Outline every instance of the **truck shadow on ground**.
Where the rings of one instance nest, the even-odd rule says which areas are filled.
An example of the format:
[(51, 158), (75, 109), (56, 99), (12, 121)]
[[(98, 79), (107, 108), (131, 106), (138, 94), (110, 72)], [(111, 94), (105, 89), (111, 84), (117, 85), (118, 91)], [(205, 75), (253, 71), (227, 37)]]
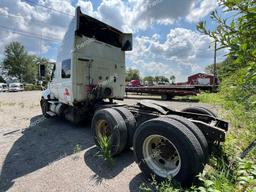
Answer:
[(95, 174), (94, 176), (90, 179), (95, 180), (96, 184), (100, 184), (104, 179), (109, 179), (113, 178), (123, 171), (124, 169), (134, 162), (133, 152), (131, 150), (127, 150), (123, 152), (117, 156), (113, 158), (113, 162), (111, 163), (107, 163), (103, 158), (98, 155), (97, 156), (98, 149), (99, 148), (95, 146), (87, 151), (86, 152), (84, 156), (84, 160), (86, 164)]
[[(138, 192), (143, 191), (141, 188), (141, 187), (144, 183), (146, 186), (150, 186), (150, 180), (146, 179), (144, 175), (141, 173), (138, 174), (131, 180), (129, 184), (129, 188), (130, 192)], [(145, 191), (147, 190), (143, 190)], [(154, 191), (153, 189), (152, 191)]]
[(45, 119), (41, 116), (34, 116), (30, 121), (30, 126), (23, 130), (23, 135), (17, 140), (15, 142), (8, 153), (4, 162), (1, 170), (0, 181), (0, 191), (7, 191), (13, 184), (15, 179), (35, 171), (46, 166), (50, 163), (60, 159), (64, 157), (74, 153), (76, 145), (80, 146), (81, 150), (88, 148), (94, 145), (94, 142), (91, 136), (91, 132), (88, 125), (75, 125), (68, 122), (60, 118), (55, 118)]

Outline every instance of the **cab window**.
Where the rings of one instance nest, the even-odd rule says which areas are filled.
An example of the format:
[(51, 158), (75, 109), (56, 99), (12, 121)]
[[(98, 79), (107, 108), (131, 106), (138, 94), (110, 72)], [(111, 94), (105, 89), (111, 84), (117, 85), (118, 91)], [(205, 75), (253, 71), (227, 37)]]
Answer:
[(71, 76), (71, 59), (66, 59), (68, 60), (63, 60), (62, 63), (61, 77), (64, 78), (70, 78)]

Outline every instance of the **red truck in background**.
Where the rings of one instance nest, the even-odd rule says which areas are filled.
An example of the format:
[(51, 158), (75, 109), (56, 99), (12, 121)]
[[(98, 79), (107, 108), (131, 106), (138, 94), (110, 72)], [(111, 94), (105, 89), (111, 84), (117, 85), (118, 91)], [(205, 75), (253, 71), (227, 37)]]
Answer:
[(131, 80), (128, 84), (129, 87), (137, 87), (141, 86), (140, 80)]

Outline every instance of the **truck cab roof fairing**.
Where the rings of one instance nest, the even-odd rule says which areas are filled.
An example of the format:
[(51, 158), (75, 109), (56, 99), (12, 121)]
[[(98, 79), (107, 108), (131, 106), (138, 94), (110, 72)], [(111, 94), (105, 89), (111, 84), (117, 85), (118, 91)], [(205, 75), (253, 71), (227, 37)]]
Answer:
[(124, 51), (128, 51), (132, 50), (132, 34), (126, 33), (124, 33), (115, 28), (114, 28), (109, 25), (104, 23), (81, 12), (80, 7), (77, 7), (76, 12), (76, 17), (77, 23), (76, 28), (75, 35), (80, 36), (85, 36), (90, 38), (94, 38), (99, 41), (109, 44), (113, 46), (121, 48)]

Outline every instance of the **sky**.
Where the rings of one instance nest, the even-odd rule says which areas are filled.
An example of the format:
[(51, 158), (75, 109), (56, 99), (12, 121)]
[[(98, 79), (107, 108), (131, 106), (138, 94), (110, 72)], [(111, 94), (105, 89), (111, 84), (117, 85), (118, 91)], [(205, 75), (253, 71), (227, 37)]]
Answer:
[[(172, 74), (176, 76), (176, 81), (186, 81), (187, 76), (199, 72), (203, 72), (206, 66), (213, 63), (214, 45), (212, 39), (202, 34), (196, 30), (196, 24), (201, 21), (206, 21), (210, 29), (214, 29), (216, 24), (212, 22), (209, 15), (211, 11), (218, 9), (217, 0), (110, 0), (93, 0), (89, 1), (85, 0), (0, 0), (0, 58), (3, 58), (4, 50), (5, 45), (13, 41), (18, 41), (23, 44), (30, 54), (34, 54), (48, 58), (52, 61), (56, 61), (58, 48), (70, 22), (75, 12), (75, 7), (80, 6), (83, 13), (96, 18), (126, 33), (133, 33), (133, 50), (126, 53), (126, 67), (140, 70), (141, 76), (154, 75), (163, 75), (169, 78)], [(221, 50), (217, 52), (217, 61), (219, 62), (225, 59), (226, 50)]]

